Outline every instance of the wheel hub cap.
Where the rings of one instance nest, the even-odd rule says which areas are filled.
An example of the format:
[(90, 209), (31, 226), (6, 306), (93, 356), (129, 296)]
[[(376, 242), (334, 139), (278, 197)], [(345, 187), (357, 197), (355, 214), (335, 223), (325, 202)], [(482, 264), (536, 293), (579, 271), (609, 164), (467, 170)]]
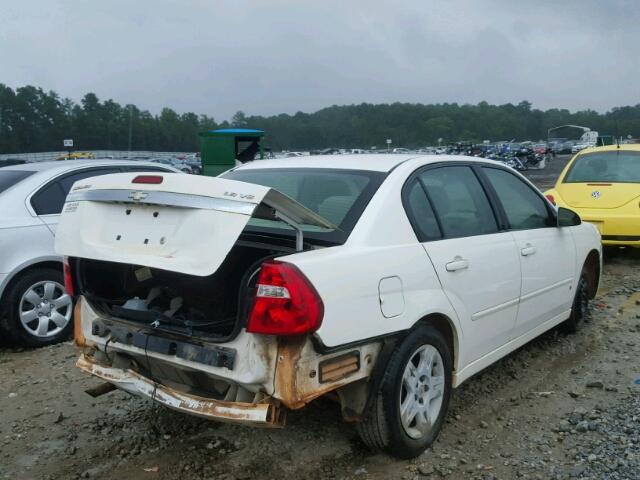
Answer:
[(28, 288), (20, 300), (19, 313), (21, 323), (27, 332), (32, 335), (45, 338), (54, 336), (66, 327), (72, 317), (72, 299), (66, 292), (63, 286), (57, 282), (51, 281), (41, 281)]
[(414, 352), (404, 370), (400, 392), (400, 416), (402, 425), (405, 431), (411, 438), (418, 439), (428, 435), (432, 430), (441, 411), (445, 384), (444, 367), (441, 355), (436, 348), (430, 345), (423, 345)]

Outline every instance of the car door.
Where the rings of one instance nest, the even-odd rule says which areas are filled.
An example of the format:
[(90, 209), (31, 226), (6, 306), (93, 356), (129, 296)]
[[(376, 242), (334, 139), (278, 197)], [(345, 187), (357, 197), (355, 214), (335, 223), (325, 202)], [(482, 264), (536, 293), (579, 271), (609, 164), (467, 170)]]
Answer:
[(120, 169), (115, 167), (104, 167), (102, 168), (91, 168), (79, 170), (69, 173), (64, 174), (51, 180), (32, 195), (29, 201), (33, 210), (49, 229), (54, 234), (60, 215), (66, 197), (73, 184), (77, 181), (90, 177), (114, 173), (120, 173)]
[(499, 200), (507, 221), (509, 230), (517, 245), (522, 274), (522, 288), (514, 338), (522, 335), (551, 320), (568, 316), (573, 297), (573, 284), (576, 258), (574, 241), (569, 229), (558, 228), (555, 212), (541, 194), (534, 187), (514, 173), (503, 168), (484, 166), (482, 169)]
[(408, 191), (406, 203), (416, 205), (411, 207), (414, 227), (421, 225), (416, 231), (437, 273), (444, 291), (459, 317), (462, 326), (465, 344), (463, 364), (467, 364), (482, 357), (508, 342), (515, 324), (520, 290), (521, 275), (517, 249), (513, 237), (509, 232), (500, 230), (496, 214), (475, 172), (470, 166), (457, 164), (425, 168), (415, 173)]

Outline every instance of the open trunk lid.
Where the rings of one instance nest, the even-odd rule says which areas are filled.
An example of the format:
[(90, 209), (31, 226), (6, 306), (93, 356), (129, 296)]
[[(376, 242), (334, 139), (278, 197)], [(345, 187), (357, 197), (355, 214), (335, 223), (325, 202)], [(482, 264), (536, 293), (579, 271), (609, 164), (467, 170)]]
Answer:
[(284, 194), (265, 186), (214, 177), (206, 177), (178, 174), (164, 174), (142, 175), (160, 183), (136, 183), (140, 173), (122, 173), (85, 179), (75, 183), (67, 198), (56, 233), (55, 246), (57, 253), (61, 255), (145, 266), (198, 276), (211, 275), (217, 270), (235, 243), (251, 217), (283, 221), (294, 227), (298, 233), (297, 244), (301, 249), (302, 237), (300, 225), (311, 225), (327, 229), (336, 229), (333, 224)]

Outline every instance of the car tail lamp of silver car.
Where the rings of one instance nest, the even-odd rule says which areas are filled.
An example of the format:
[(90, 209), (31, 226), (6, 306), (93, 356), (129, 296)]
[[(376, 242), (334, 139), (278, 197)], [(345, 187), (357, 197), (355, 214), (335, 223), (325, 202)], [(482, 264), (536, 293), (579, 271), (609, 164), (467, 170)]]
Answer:
[(253, 333), (288, 336), (304, 334), (316, 331), (321, 326), (324, 310), (322, 300), (315, 289), (298, 268), (291, 264), (282, 262), (269, 261), (262, 264), (256, 287), (256, 294), (251, 312), (248, 320), (247, 331)]

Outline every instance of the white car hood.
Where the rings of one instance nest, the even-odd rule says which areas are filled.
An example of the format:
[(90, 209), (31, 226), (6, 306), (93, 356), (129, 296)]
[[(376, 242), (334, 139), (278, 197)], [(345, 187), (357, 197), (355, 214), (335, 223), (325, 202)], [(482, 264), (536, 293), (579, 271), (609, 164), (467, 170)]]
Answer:
[(163, 177), (161, 184), (131, 183), (141, 173), (122, 173), (85, 179), (74, 184), (67, 198), (56, 233), (55, 250), (61, 255), (145, 266), (199, 276), (211, 275), (219, 268), (251, 217), (274, 219), (280, 216), (299, 224), (312, 225), (328, 229), (337, 228), (331, 223), (284, 194), (265, 186), (214, 177), (155, 173), (147, 175)]

